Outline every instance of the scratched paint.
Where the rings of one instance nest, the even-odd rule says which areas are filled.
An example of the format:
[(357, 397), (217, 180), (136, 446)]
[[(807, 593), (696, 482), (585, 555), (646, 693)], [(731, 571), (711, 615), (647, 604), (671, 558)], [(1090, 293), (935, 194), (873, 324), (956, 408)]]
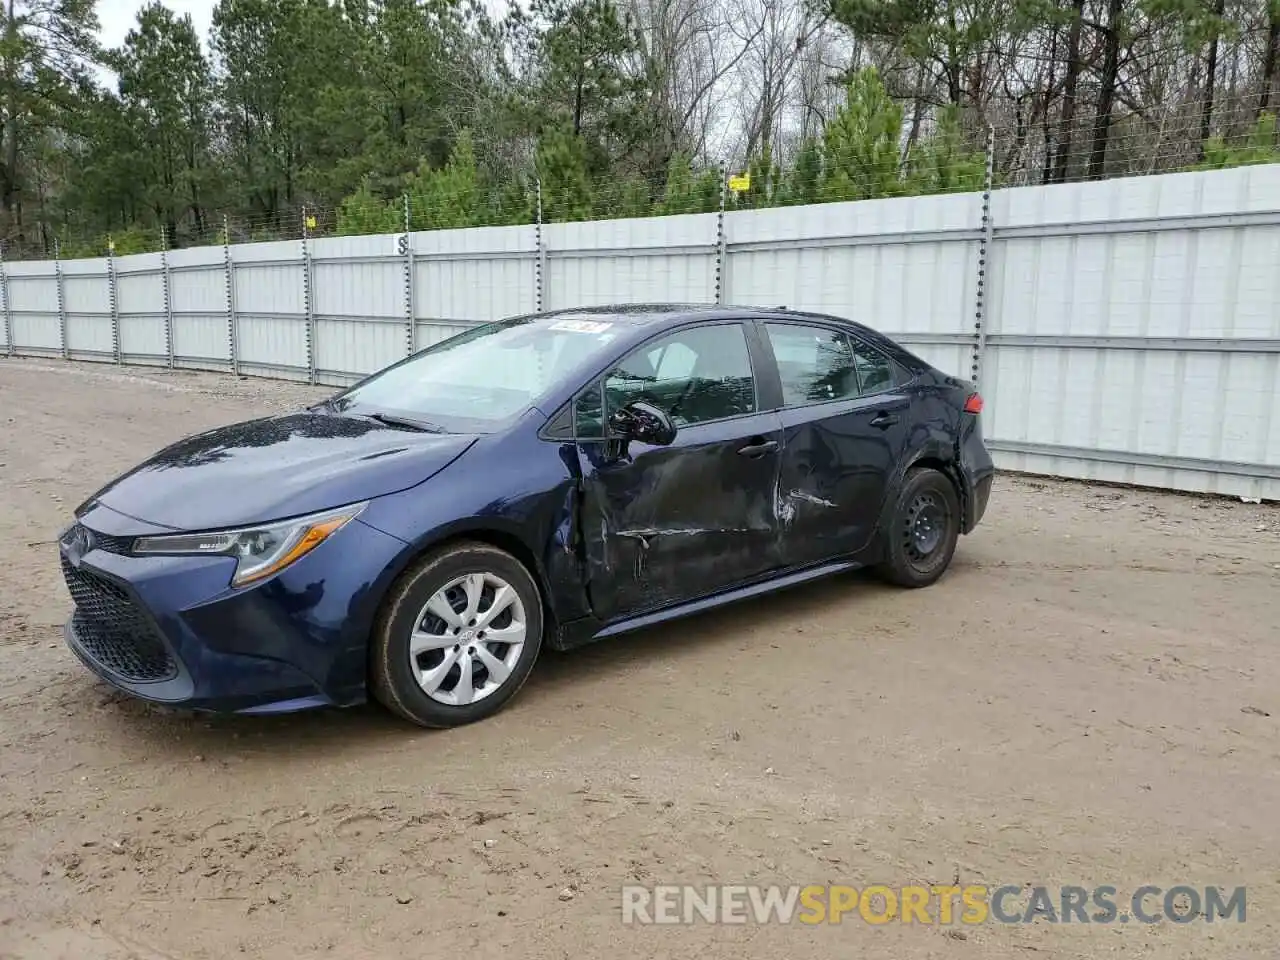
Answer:
[(805, 503), (829, 509), (837, 507), (836, 503), (801, 490), (792, 490), (784, 495), (775, 484), (774, 503), (774, 509), (775, 517), (784, 525), (789, 525), (794, 521), (797, 509), (797, 503)]
[(803, 491), (793, 490), (788, 494), (788, 498), (792, 500), (796, 500), (827, 508), (834, 508), (838, 505), (828, 499), (824, 499)]

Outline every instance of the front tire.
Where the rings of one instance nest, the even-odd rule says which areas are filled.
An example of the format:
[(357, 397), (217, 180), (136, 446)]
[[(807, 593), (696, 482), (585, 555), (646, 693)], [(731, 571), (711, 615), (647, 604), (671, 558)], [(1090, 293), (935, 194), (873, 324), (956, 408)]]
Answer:
[(371, 680), (375, 698), (397, 715), (426, 728), (446, 728), (474, 722), (497, 713), (518, 691), (528, 677), (542, 645), (543, 611), (539, 590), (526, 568), (510, 554), (486, 544), (469, 542), (447, 546), (424, 557), (395, 583), (381, 610), (371, 640)]
[(876, 570), (890, 583), (909, 588), (924, 587), (936, 582), (948, 568), (957, 545), (960, 528), (960, 504), (952, 481), (939, 471), (929, 468), (915, 468), (906, 473), (886, 534), (886, 557)]

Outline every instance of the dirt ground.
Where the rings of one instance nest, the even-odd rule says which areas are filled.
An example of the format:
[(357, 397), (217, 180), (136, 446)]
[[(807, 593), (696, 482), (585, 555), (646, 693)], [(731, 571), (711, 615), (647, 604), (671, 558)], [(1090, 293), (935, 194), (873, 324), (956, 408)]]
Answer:
[[(63, 647), (59, 628), (71, 605), (59, 577), (54, 537), (84, 495), (162, 445), (198, 429), (292, 406), (317, 394), (304, 387), (207, 375), (0, 360), (0, 957), (47, 960), (492, 957), (910, 958), (1276, 957), (1280, 914), (1280, 511), (1276, 507), (1024, 478), (999, 478), (985, 525), (962, 541), (951, 573), (931, 589), (907, 593), (852, 575), (540, 662), (522, 694), (498, 717), (464, 729), (428, 734), (371, 707), (273, 718), (206, 718), (141, 706), (98, 682)], [(619, 890), (622, 883), (941, 884), (1114, 884), (1121, 900), (1141, 884), (1248, 885), (1245, 924), (886, 926), (623, 926)]]

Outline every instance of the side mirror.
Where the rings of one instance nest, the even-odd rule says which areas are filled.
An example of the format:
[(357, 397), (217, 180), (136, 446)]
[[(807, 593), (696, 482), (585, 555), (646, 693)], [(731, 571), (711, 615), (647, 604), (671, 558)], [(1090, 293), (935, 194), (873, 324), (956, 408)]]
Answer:
[(612, 433), (618, 437), (657, 446), (671, 445), (676, 436), (676, 427), (670, 416), (658, 406), (645, 401), (634, 401), (615, 411), (609, 418), (609, 425)]

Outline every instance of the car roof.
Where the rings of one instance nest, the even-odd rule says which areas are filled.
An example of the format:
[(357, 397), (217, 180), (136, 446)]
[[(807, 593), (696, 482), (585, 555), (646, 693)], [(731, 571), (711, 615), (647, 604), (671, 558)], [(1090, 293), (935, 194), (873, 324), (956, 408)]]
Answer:
[(877, 332), (847, 318), (789, 309), (785, 306), (771, 307), (696, 304), (657, 303), (653, 304), (621, 304), (566, 309), (534, 315), (537, 319), (551, 321), (571, 319), (608, 321), (638, 327), (650, 327), (659, 329), (678, 326), (686, 322), (720, 318), (773, 318), (832, 322), (854, 328), (873, 336), (880, 336)]
[[(699, 304), (652, 303), (589, 306), (527, 315), (507, 321), (537, 324), (552, 328), (557, 322), (572, 321), (601, 324), (601, 330), (580, 329), (584, 332), (600, 332), (611, 325), (623, 328), (615, 349), (623, 351), (664, 331), (691, 322), (720, 319), (749, 320), (783, 320), (831, 323), (860, 335), (864, 340), (875, 344), (907, 368), (918, 372), (932, 369), (928, 363), (883, 334), (862, 324), (840, 317), (779, 307), (770, 308)], [(595, 363), (594, 359), (564, 378), (576, 391), (593, 373), (584, 372)], [(547, 410), (555, 409), (569, 397), (553, 391)], [(576, 382), (578, 373), (583, 375), (582, 383)]]

